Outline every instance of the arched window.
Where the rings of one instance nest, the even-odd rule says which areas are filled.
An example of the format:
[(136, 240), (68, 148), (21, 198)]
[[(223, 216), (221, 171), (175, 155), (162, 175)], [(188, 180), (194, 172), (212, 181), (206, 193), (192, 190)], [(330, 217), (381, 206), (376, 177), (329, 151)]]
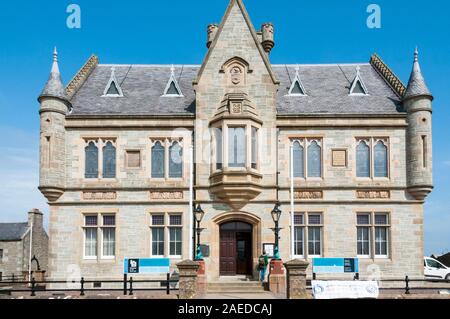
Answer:
[(94, 142), (90, 141), (85, 149), (85, 178), (98, 178), (98, 149)]
[(305, 177), (304, 166), (304, 148), (300, 143), (299, 141), (295, 141), (293, 144), (293, 161), (294, 177), (304, 178)]
[(112, 143), (113, 142), (107, 142), (105, 146), (103, 148), (103, 178), (115, 178), (116, 176), (116, 149)]
[(183, 169), (182, 170), (183, 164), (183, 152), (182, 148), (178, 142), (174, 142), (170, 147), (169, 152), (169, 177), (172, 178), (180, 178), (182, 177)]
[(360, 141), (357, 147), (356, 154), (356, 163), (357, 177), (370, 177), (370, 148), (365, 141)]
[(152, 148), (151, 161), (151, 173), (153, 178), (164, 178), (165, 176), (164, 171), (165, 173), (165, 150), (161, 143), (158, 140)]
[(317, 141), (312, 141), (308, 148), (308, 177), (320, 177), (322, 176), (321, 171), (321, 148)]
[(229, 130), (229, 157), (228, 161), (229, 167), (245, 167), (246, 161), (246, 141), (245, 128), (241, 127), (230, 127)]
[(375, 146), (374, 151), (374, 171), (375, 177), (388, 177), (388, 155), (387, 146), (382, 142), (384, 141), (378, 141)]

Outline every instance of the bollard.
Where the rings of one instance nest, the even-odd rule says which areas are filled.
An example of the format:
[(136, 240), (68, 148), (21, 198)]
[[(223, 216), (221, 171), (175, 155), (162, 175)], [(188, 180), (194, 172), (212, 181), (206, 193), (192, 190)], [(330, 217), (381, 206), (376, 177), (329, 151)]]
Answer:
[(31, 296), (36, 296), (35, 291), (35, 287), (36, 283), (35, 282), (35, 278), (33, 277), (31, 281)]
[(126, 295), (127, 295), (127, 274), (124, 274), (123, 285), (123, 294)]
[(82, 277), (80, 281), (81, 286), (80, 291), (80, 296), (84, 296), (85, 295), (84, 282), (85, 284), (84, 277)]
[(134, 278), (130, 277), (130, 281), (129, 284), (130, 282), (129, 295), (133, 295), (133, 279)]
[(169, 295), (170, 293), (170, 273), (167, 273), (166, 290), (166, 294)]
[(410, 294), (409, 279), (409, 278), (407, 275), (405, 278), (406, 287), (405, 290), (405, 294)]

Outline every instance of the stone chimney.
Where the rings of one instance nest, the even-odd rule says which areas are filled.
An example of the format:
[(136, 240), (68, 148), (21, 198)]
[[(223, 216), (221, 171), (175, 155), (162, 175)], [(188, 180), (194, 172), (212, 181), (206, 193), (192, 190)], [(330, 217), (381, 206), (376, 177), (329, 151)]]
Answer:
[(32, 209), (32, 210), (28, 212), (28, 225), (30, 228), (33, 223), (33, 229), (43, 229), (43, 213), (38, 209)]
[(264, 23), (261, 28), (262, 40), (261, 45), (262, 43), (263, 48), (267, 54), (269, 54), (275, 45), (274, 38), (274, 28), (272, 23)]
[(215, 38), (217, 34), (217, 32), (219, 28), (218, 24), (209, 24), (207, 28), (207, 47), (208, 49)]

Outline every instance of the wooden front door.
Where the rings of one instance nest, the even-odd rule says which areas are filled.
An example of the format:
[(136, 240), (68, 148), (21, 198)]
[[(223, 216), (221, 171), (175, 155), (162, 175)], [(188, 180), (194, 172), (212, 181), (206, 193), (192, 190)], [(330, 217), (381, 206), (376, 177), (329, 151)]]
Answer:
[(245, 275), (252, 275), (252, 226), (248, 224), (239, 222), (233, 222), (221, 225), (220, 230), (220, 275), (224, 276)]

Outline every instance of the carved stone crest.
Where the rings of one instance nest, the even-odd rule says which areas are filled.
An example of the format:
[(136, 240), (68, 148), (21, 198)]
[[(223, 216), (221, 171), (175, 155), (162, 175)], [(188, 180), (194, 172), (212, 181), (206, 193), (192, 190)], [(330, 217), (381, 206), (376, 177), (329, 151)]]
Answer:
[(234, 102), (233, 104), (232, 102), (231, 109), (231, 113), (235, 114), (239, 114), (242, 113), (242, 103), (238, 103)]
[(322, 199), (323, 197), (323, 191), (295, 191), (294, 194), (294, 198), (297, 199)]
[(176, 200), (183, 199), (183, 192), (179, 191), (171, 192), (169, 191), (165, 192), (157, 191), (154, 191), (150, 192), (150, 199), (155, 200)]
[(230, 74), (231, 82), (235, 85), (241, 84), (242, 80), (242, 71), (240, 67), (236, 66), (235, 66), (230, 69)]
[(85, 200), (113, 200), (117, 199), (117, 195), (116, 192), (83, 192), (83, 194), (82, 198)]
[(364, 190), (362, 191), (358, 190), (357, 193), (357, 198), (360, 199), (389, 199), (390, 197), (390, 191), (384, 190)]

